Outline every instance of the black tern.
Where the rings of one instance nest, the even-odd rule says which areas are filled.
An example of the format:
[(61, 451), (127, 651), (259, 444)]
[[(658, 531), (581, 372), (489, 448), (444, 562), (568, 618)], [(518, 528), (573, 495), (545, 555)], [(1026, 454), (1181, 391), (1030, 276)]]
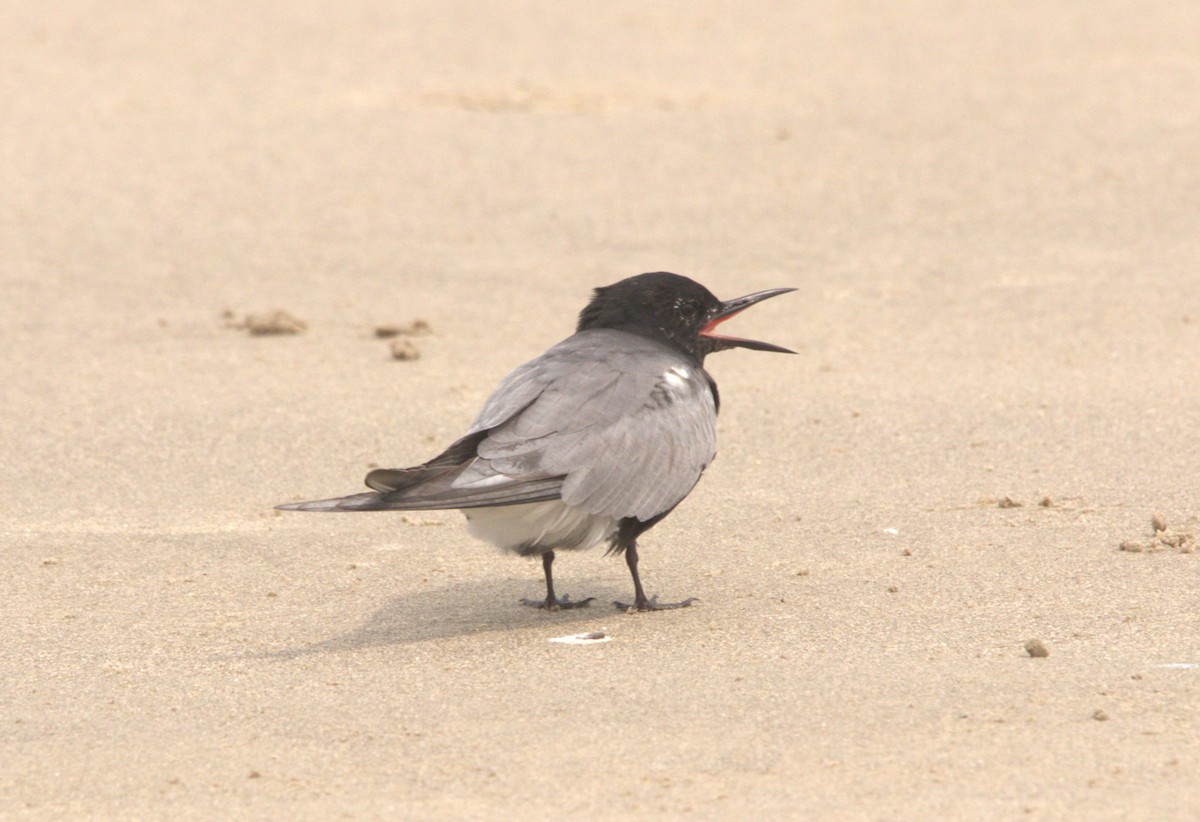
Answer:
[(633, 603), (613, 603), (623, 610), (651, 611), (689, 606), (693, 598), (664, 604), (646, 596), (638, 572), (637, 538), (671, 512), (688, 495), (716, 455), (716, 423), (720, 402), (716, 383), (703, 367), (706, 355), (736, 347), (781, 353), (795, 353), (774, 344), (715, 334), (716, 326), (754, 304), (796, 289), (776, 288), (722, 302), (698, 282), (677, 274), (660, 272), (638, 275), (598, 289), (578, 317), (576, 333), (510, 373), (492, 393), (466, 434), (434, 458), (416, 467), (372, 470), (364, 480), (372, 491), (339, 498), (279, 505), (280, 510), (341, 512), (354, 511), (461, 509), (473, 536), (519, 555), (542, 557), (546, 586), (545, 600), (520, 600), (523, 604), (553, 610), (583, 606), (592, 601), (556, 597), (551, 570), (556, 550), (582, 550), (608, 540), (608, 554), (624, 554), (634, 585)]

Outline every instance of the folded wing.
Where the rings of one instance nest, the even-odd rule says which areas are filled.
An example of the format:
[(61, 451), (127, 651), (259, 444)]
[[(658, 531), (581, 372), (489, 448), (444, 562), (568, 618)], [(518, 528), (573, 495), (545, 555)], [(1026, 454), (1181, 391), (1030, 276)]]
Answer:
[(284, 507), (305, 510), (343, 510), (422, 509), (489, 507), (559, 499), (586, 512), (620, 519), (631, 516), (646, 521), (671, 509), (688, 494), (715, 455), (716, 407), (710, 379), (703, 369), (656, 342), (621, 331), (601, 329), (580, 332), (509, 374), (487, 401), (467, 434), (425, 465), (407, 469), (382, 469), (369, 473), (367, 483), (376, 492)]

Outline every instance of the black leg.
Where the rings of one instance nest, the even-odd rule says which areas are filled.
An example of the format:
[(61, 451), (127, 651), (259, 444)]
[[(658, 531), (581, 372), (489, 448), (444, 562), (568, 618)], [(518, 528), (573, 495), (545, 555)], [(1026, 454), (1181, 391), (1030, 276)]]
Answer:
[(635, 589), (635, 601), (631, 604), (615, 601), (614, 605), (623, 610), (630, 611), (651, 611), (673, 609), (689, 606), (696, 598), (689, 598), (680, 602), (668, 603), (659, 603), (657, 597), (647, 598), (644, 591), (637, 568), (638, 562), (638, 557), (635, 540), (630, 539), (623, 546), (627, 564), (631, 573)]
[(520, 600), (521, 604), (529, 606), (548, 610), (571, 609), (585, 606), (595, 598), (590, 597), (576, 602), (571, 602), (569, 596), (565, 595), (561, 600), (557, 599), (554, 592), (552, 570), (552, 565), (556, 554), (551, 550), (543, 554), (543, 566), (546, 584), (547, 595), (544, 601), (525, 599)]
[(543, 554), (543, 567), (547, 593), (546, 602), (555, 602), (555, 597), (553, 583), (552, 565), (556, 554), (552, 551), (548, 551)]

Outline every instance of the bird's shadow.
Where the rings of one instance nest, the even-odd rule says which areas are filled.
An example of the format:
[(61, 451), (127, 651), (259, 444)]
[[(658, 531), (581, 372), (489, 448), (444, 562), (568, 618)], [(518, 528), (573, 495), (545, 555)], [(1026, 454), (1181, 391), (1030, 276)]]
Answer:
[[(453, 584), (438, 589), (396, 596), (372, 613), (365, 623), (350, 631), (321, 641), (283, 649), (252, 651), (237, 655), (242, 659), (273, 659), (288, 660), (310, 655), (330, 653), (348, 653), (381, 646), (400, 645), (532, 627), (562, 627), (568, 634), (577, 623), (604, 621), (619, 613), (610, 597), (598, 595), (588, 606), (551, 612), (522, 605), (509, 589), (502, 590), (494, 583), (469, 582)], [(579, 588), (598, 592), (606, 587), (601, 579), (582, 579)]]

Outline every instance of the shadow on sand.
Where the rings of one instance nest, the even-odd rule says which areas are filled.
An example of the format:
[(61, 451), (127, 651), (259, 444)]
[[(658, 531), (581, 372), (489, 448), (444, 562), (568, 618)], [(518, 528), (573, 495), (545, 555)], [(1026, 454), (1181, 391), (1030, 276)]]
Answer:
[(460, 583), (433, 590), (395, 597), (373, 613), (365, 623), (352, 631), (319, 642), (288, 649), (255, 651), (237, 655), (242, 659), (293, 659), (313, 654), (353, 652), (374, 647), (406, 644), (541, 626), (561, 626), (563, 633), (570, 633), (577, 624), (609, 619), (619, 613), (612, 603), (612, 596), (601, 596), (600, 592), (606, 587), (601, 580), (584, 578), (578, 582), (579, 591), (593, 591), (596, 599), (586, 607), (550, 612), (521, 605), (509, 590), (501, 591), (495, 583)]

